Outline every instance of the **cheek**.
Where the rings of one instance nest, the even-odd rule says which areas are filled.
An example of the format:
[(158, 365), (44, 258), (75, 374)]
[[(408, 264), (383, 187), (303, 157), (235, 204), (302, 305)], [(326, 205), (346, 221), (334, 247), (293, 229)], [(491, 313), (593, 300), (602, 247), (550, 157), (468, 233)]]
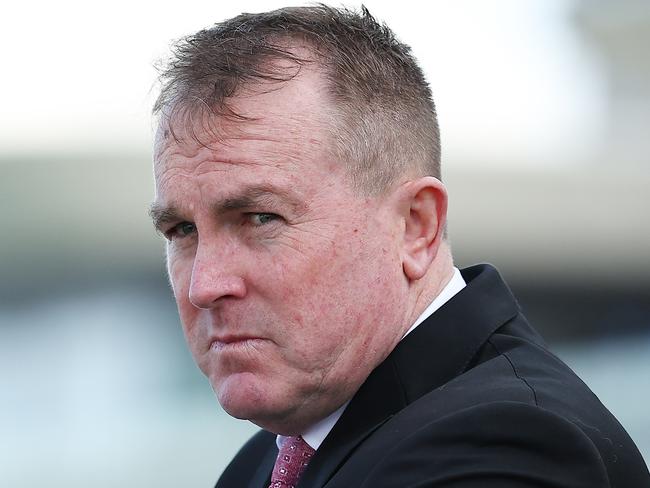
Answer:
[[(388, 240), (382, 240), (379, 235), (370, 235), (366, 234), (362, 240), (346, 249), (339, 249), (338, 254), (332, 256), (332, 260), (339, 263), (338, 269), (331, 268), (331, 292), (335, 301), (345, 314), (344, 320), (359, 332), (360, 337), (367, 343), (373, 342), (372, 335), (377, 335), (374, 331), (379, 329), (380, 324), (393, 328), (400, 319), (398, 312), (401, 308), (400, 300), (403, 278), (401, 272), (401, 265), (397, 248)], [(366, 328), (373, 329), (366, 332)]]
[(170, 243), (167, 244), (166, 259), (167, 272), (175, 295), (182, 290), (187, 291), (191, 277), (193, 263), (193, 259), (186, 253), (176, 248)]
[(172, 251), (168, 251), (167, 260), (167, 271), (174, 296), (178, 307), (179, 313), (184, 330), (191, 324), (190, 317), (198, 310), (189, 302), (189, 288), (191, 279), (192, 267), (192, 261), (184, 259), (176, 253)]
[[(359, 230), (353, 230), (347, 235), (341, 235), (331, 243), (319, 249), (308, 263), (298, 267), (295, 262), (287, 264), (296, 268), (285, 268), (285, 280), (291, 279), (292, 285), (282, 296), (286, 303), (295, 303), (292, 314), (296, 324), (316, 324), (315, 334), (323, 337), (329, 343), (339, 340), (345, 342), (347, 334), (359, 324), (367, 323), (368, 318), (385, 314), (396, 300), (396, 286), (399, 286), (399, 264), (396, 251), (375, 245), (376, 240)], [(301, 313), (296, 310), (306, 311)]]

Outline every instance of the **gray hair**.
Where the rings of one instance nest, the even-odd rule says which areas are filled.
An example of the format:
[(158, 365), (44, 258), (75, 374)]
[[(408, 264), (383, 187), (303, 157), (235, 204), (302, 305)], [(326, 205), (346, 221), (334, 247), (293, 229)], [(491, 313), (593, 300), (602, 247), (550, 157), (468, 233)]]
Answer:
[[(440, 138), (435, 109), (429, 86), (409, 47), (399, 41), (388, 27), (377, 22), (365, 7), (358, 12), (343, 8), (339, 9), (320, 4), (315, 6), (286, 8), (258, 14), (242, 14), (179, 40), (172, 49), (172, 56), (160, 69), (161, 91), (152, 111), (164, 121), (196, 115), (197, 110), (210, 109), (202, 115), (239, 119), (246, 119), (229, 106), (228, 99), (235, 97), (241, 87), (288, 81), (298, 74), (301, 66), (313, 60), (299, 58), (291, 48), (292, 43), (306, 44), (323, 74), (337, 115), (334, 130), (337, 156), (346, 163), (354, 185), (359, 190), (370, 194), (383, 192), (405, 175), (440, 177)], [(287, 62), (296, 69), (287, 69)]]

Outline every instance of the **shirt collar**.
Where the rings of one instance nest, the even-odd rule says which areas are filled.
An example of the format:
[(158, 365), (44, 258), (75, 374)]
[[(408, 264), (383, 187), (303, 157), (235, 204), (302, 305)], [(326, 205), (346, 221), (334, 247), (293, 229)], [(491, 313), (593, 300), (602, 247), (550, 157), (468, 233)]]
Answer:
[[(321, 420), (307, 429), (302, 435), (302, 437), (309, 446), (316, 450), (322, 443), (336, 423), (349, 403), (349, 400), (327, 417)], [(279, 435), (276, 438), (276, 443), (279, 450), (288, 437), (286, 436)]]

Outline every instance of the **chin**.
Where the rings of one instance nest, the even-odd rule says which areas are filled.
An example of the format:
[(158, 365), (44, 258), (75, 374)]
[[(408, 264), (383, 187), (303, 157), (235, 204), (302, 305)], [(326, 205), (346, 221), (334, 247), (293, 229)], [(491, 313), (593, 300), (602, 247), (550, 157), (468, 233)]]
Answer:
[(253, 420), (261, 415), (270, 414), (269, 410), (273, 410), (269, 404), (269, 399), (261, 380), (251, 373), (238, 373), (231, 375), (217, 383), (212, 382), (212, 386), (219, 402), (225, 411), (230, 415), (238, 419)]
[(238, 419), (250, 421), (261, 428), (271, 432), (287, 435), (295, 434), (294, 430), (301, 424), (300, 419), (296, 418), (295, 407), (286, 401), (287, 395), (273, 395), (273, 385), (268, 381), (261, 380), (250, 373), (241, 373), (236, 375), (231, 375), (217, 386), (213, 385), (218, 400), (224, 410), (231, 416)]

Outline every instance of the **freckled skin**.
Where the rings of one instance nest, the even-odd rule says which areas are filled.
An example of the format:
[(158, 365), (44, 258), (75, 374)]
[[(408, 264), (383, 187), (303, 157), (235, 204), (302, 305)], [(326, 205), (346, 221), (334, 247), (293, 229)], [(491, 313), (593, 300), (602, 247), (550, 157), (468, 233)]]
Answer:
[[(410, 324), (405, 297), (409, 291), (400, 260), (398, 234), (401, 223), (390, 197), (367, 198), (353, 191), (342, 163), (334, 160), (329, 149), (334, 146), (327, 128), (326, 107), (320, 75), (305, 68), (300, 75), (277, 90), (233, 100), (237, 110), (256, 120), (223, 123), (224, 132), (205, 149), (190, 140), (180, 143), (160, 137), (157, 142), (155, 172), (158, 205), (175, 205), (184, 220), (193, 224), (196, 230), (186, 236), (174, 236), (167, 246), (168, 268), (186, 340), (199, 367), (209, 379), (223, 408), (234, 417), (247, 419), (272, 432), (296, 435), (349, 400), (371, 371), (389, 354)], [(283, 187), (296, 205), (290, 205), (284, 195), (256, 207), (215, 215), (212, 204), (249, 186), (263, 183)], [(211, 346), (215, 336), (240, 335), (257, 339), (219, 350)], [(262, 225), (251, 225), (251, 213), (272, 213), (280, 216)], [(237, 125), (236, 130), (228, 131), (228, 123)]]

